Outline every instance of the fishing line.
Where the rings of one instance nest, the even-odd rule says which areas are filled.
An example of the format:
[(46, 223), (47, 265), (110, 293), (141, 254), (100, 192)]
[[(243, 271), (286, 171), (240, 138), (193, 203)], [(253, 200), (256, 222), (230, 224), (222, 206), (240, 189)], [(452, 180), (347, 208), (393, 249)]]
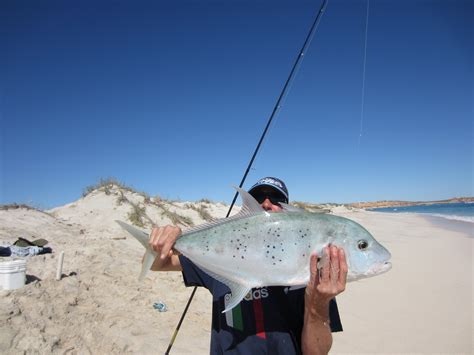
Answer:
[[(257, 154), (270, 126), (272, 121), (281, 107), (283, 98), (285, 97), (298, 70), (300, 64), (304, 56), (304, 54), (311, 41), (320, 22), (322, 15), (327, 7), (328, 0), (324, 0), (319, 9), (314, 20), (302, 47), (297, 56), (290, 73), (279, 96), (262, 134), (255, 149), (239, 185), (241, 189), (251, 168)], [(168, 346), (165, 355), (168, 355), (175, 340), (188, 309), (198, 287), (194, 287), (189, 299)], [(226, 216), (226, 219), (230, 214), (232, 209), (238, 196), (238, 192), (236, 192), (233, 199)]]
[[(360, 127), (358, 139), (358, 144), (357, 148), (360, 153), (360, 148), (363, 131), (363, 119), (364, 115), (365, 97), (365, 92), (366, 70), (367, 44), (368, 38), (369, 11), (370, 0), (367, 0), (366, 10), (365, 33), (364, 51), (363, 64), (362, 84), (361, 101), (361, 106)], [(358, 158), (360, 159), (359, 163), (359, 167), (362, 166), (361, 161), (361, 156), (362, 155), (358, 154)], [(359, 199), (358, 203), (359, 209), (361, 205)]]
[(364, 53), (363, 64), (362, 85), (361, 102), (361, 106), (360, 127), (358, 141), (358, 148), (360, 148), (360, 145), (363, 132), (363, 119), (364, 115), (365, 93), (366, 70), (367, 45), (368, 33), (369, 10), (370, 0), (367, 0), (366, 12), (365, 35)]

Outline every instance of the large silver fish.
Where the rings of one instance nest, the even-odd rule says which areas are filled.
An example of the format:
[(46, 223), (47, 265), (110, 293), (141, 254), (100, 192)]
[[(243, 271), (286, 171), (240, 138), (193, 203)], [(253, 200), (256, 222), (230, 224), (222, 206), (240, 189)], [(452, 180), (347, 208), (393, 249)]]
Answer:
[[(377, 242), (367, 230), (352, 220), (332, 215), (311, 213), (283, 204), (283, 212), (266, 212), (252, 196), (242, 189), (237, 188), (243, 201), (243, 206), (240, 212), (232, 217), (196, 227), (182, 234), (176, 242), (174, 248), (192, 261), (211, 276), (227, 285), (231, 291), (231, 297), (224, 312), (229, 310), (239, 303), (252, 288), (266, 286), (285, 286), (306, 285), (309, 280), (310, 255), (316, 252), (321, 256), (324, 247), (331, 244), (344, 248), (349, 269), (348, 282), (377, 275), (387, 271), (392, 267), (389, 261), (391, 256), (387, 249)], [(149, 246), (149, 234), (125, 223), (117, 221), (121, 226), (139, 240), (147, 251), (143, 262), (140, 279), (144, 278), (157, 255)]]

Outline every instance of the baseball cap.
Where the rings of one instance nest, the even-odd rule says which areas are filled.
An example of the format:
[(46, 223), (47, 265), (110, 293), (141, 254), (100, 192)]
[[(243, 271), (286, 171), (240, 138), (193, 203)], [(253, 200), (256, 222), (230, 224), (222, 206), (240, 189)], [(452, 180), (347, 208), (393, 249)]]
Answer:
[(270, 187), (276, 190), (284, 196), (287, 203), (289, 200), (289, 194), (286, 186), (284, 182), (281, 180), (277, 178), (273, 177), (264, 177), (257, 181), (248, 191), (251, 194), (256, 191), (261, 187), (266, 186)]

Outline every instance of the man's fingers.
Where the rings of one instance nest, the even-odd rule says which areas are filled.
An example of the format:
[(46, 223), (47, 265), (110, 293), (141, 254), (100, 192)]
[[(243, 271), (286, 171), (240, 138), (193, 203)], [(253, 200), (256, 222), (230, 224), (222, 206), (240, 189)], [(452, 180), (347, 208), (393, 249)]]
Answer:
[(170, 237), (165, 240), (161, 249), (161, 259), (164, 259), (169, 256), (169, 254), (171, 250), (174, 245), (174, 239)]
[(323, 253), (323, 258), (322, 267), (320, 271), (320, 279), (322, 283), (325, 283), (329, 282), (330, 276), (330, 258), (329, 247), (325, 247)]
[(347, 276), (348, 271), (348, 267), (346, 259), (344, 250), (341, 248), (339, 251), (339, 266), (340, 270), (339, 277), (339, 283), (345, 287)]
[(339, 272), (340, 268), (339, 263), (339, 257), (338, 248), (334, 246), (331, 246), (330, 251), (330, 280), (333, 284), (339, 281)]
[(169, 226), (164, 227), (153, 228), (152, 232), (150, 236), (149, 244), (154, 251), (160, 255), (161, 259), (164, 259), (170, 256), (171, 251), (174, 246), (176, 240), (181, 233), (181, 229), (179, 227)]
[(312, 254), (310, 258), (310, 277), (309, 286), (312, 287), (319, 282), (318, 260), (317, 254)]
[(155, 252), (160, 253), (160, 248), (159, 244), (160, 236), (161, 236), (163, 232), (163, 228), (158, 228), (154, 227), (152, 231), (150, 236), (149, 243), (151, 247)]

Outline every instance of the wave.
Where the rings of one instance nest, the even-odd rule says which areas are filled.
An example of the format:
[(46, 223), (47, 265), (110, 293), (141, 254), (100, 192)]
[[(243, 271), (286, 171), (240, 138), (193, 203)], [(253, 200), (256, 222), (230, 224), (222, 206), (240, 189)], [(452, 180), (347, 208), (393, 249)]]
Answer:
[(474, 216), (466, 216), (454, 215), (440, 214), (428, 213), (424, 213), (424, 214), (436, 217), (444, 218), (444, 219), (460, 221), (466, 222), (474, 224)]

